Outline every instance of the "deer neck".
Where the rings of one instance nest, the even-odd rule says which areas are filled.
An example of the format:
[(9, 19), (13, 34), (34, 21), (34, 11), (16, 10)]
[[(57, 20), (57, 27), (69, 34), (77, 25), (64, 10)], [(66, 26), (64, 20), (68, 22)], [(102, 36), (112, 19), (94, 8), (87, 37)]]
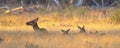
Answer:
[(38, 24), (36, 22), (35, 25), (33, 27), (34, 30), (37, 31), (39, 30)]

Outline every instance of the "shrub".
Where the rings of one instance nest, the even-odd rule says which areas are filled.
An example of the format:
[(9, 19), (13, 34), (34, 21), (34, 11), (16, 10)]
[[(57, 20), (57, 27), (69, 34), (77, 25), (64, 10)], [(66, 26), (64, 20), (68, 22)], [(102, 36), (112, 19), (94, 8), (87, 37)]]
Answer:
[(111, 17), (112, 22), (115, 23), (120, 23), (120, 8), (117, 8), (115, 11), (114, 15)]

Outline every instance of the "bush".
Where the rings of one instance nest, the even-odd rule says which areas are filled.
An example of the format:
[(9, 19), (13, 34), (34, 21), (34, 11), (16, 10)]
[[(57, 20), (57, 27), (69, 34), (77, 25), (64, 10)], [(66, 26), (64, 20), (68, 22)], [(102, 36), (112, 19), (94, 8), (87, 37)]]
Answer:
[(120, 23), (120, 8), (117, 8), (114, 15), (111, 17), (112, 22), (115, 23)]

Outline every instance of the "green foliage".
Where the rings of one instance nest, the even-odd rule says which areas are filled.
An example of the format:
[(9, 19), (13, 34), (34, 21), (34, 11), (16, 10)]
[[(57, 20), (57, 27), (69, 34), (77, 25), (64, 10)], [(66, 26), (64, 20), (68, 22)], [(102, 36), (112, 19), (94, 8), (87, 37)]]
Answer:
[(120, 23), (120, 8), (117, 8), (114, 15), (111, 17), (112, 22), (115, 23)]

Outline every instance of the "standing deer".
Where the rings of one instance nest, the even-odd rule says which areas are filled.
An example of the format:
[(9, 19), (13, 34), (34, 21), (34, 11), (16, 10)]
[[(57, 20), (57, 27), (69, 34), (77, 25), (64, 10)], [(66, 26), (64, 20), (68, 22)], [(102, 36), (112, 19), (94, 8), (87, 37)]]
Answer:
[(66, 30), (66, 31), (62, 29), (61, 30), (63, 33), (63, 35), (68, 35), (68, 33), (70, 30), (71, 29)]
[(85, 27), (85, 26), (82, 27), (78, 26), (78, 28), (79, 28), (81, 33), (85, 33), (86, 32)]
[(39, 28), (37, 22), (39, 18), (37, 18), (33, 20), (26, 23), (28, 25), (32, 26), (35, 32), (46, 33), (48, 33), (46, 29), (44, 28)]

